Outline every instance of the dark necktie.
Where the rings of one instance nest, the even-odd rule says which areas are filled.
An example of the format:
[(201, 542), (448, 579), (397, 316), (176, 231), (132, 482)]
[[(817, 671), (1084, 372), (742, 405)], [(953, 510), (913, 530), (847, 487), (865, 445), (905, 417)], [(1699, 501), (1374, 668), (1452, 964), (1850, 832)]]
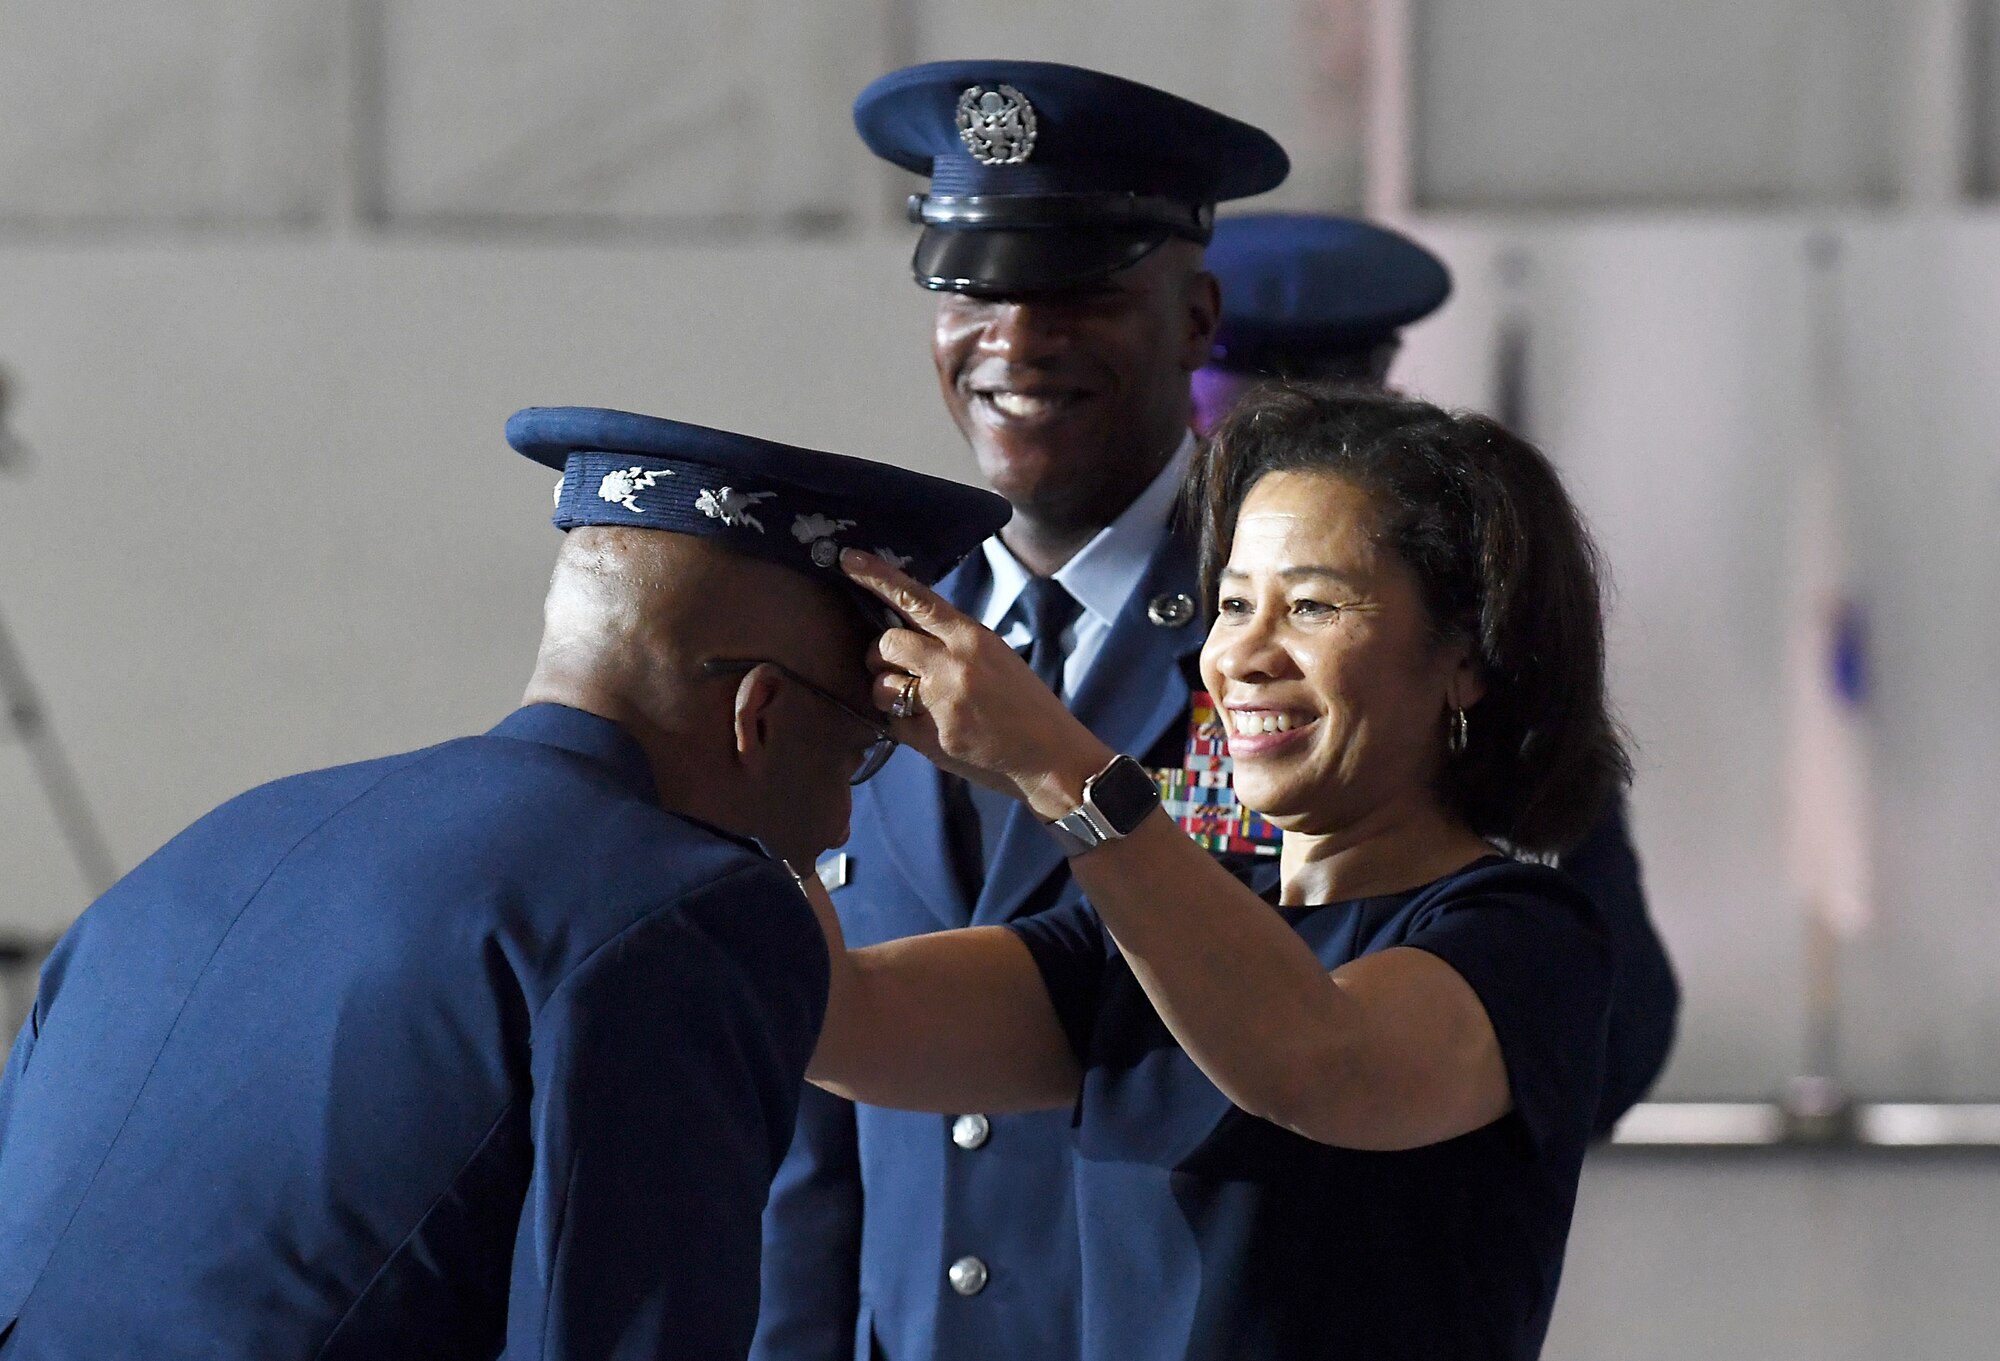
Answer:
[[(1021, 593), (1021, 609), (1033, 637), (1026, 655), (1030, 667), (1059, 697), (1064, 693), (1063, 670), (1070, 650), (1064, 636), (1081, 614), (1082, 606), (1055, 578), (1031, 577)], [(991, 869), (1004, 826), (1015, 801), (1005, 795), (973, 784), (968, 790), (978, 823), (981, 866)]]
[(1031, 577), (1022, 591), (1023, 612), (1033, 638), (1026, 657), (1031, 668), (1058, 697), (1064, 694), (1063, 673), (1069, 650), (1063, 636), (1081, 613), (1082, 605), (1054, 577)]

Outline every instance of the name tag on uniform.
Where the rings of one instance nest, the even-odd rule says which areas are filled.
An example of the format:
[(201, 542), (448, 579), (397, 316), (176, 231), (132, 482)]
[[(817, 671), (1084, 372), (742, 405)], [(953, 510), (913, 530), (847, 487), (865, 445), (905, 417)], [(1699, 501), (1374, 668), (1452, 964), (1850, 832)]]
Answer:
[(1211, 695), (1198, 690), (1191, 695), (1189, 730), (1183, 763), (1179, 769), (1153, 769), (1166, 811), (1193, 840), (1210, 851), (1278, 855), (1282, 836), (1281, 829), (1239, 803), (1233, 791), (1231, 758), (1227, 754), (1226, 733)]

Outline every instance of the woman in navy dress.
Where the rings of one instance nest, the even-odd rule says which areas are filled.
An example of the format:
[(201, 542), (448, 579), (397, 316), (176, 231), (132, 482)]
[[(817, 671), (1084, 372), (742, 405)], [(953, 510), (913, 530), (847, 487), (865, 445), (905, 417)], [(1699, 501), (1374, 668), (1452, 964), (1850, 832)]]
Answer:
[(1048, 823), (1105, 796), (1073, 867), (1089, 906), (846, 952), (826, 894), (807, 885), (833, 945), (833, 999), (811, 1076), (824, 1087), (876, 1104), (949, 1113), (1074, 1106), (1085, 1355), (1110, 1361), (1192, 1358), (1533, 1358), (1549, 1318), (1601, 1074), (1611, 955), (1594, 906), (1561, 873), (1517, 856), (1558, 850), (1582, 835), (1627, 764), (1604, 694), (1602, 628), (1594, 551), (1553, 467), (1492, 421), (1381, 395), (1282, 387), (1248, 399), (1214, 436), (1190, 493), (1204, 533), (1204, 586), (1215, 614), (1201, 672), (1223, 718), (1238, 797), (1283, 829), (1280, 887), (1263, 897), (1234, 879), (1161, 811), (1131, 806), (1131, 778), (998, 638), (878, 560), (850, 554), (848, 573), (898, 608), (908, 623), (878, 640), (876, 696), (898, 736), (952, 770), (1023, 799)]

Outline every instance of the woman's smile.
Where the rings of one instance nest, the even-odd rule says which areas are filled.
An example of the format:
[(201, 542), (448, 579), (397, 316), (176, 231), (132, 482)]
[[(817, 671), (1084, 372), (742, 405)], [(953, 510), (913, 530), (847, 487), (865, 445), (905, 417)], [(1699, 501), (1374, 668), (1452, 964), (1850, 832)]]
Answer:
[(1232, 705), (1226, 703), (1222, 709), (1229, 753), (1233, 759), (1258, 759), (1286, 750), (1309, 741), (1317, 729), (1319, 716), (1313, 711), (1246, 704)]

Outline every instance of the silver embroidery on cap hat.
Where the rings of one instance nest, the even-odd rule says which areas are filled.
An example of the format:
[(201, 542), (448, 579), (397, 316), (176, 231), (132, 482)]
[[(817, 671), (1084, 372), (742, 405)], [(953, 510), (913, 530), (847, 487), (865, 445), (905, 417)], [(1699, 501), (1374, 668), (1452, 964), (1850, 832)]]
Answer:
[(606, 474), (600, 483), (598, 494), (603, 501), (620, 505), (634, 513), (644, 513), (636, 501), (637, 493), (652, 487), (659, 478), (673, 475), (669, 469), (648, 469), (636, 466)]
[(956, 108), (956, 122), (962, 140), (976, 160), (988, 166), (1019, 164), (1028, 160), (1036, 144), (1037, 118), (1031, 103), (1018, 89), (1005, 83), (992, 86), (971, 86), (960, 94)]
[(792, 530), (794, 537), (802, 543), (809, 543), (816, 539), (828, 538), (854, 526), (855, 521), (847, 519), (835, 519), (820, 513), (808, 515), (802, 514), (796, 515)]
[(747, 526), (763, 534), (765, 526), (749, 511), (758, 504), (774, 498), (776, 494), (771, 492), (750, 493), (724, 486), (718, 489), (703, 489), (696, 500), (695, 507), (706, 515), (730, 526)]
[(900, 571), (907, 570), (913, 560), (912, 556), (899, 553), (887, 547), (877, 547), (874, 551), (874, 555)]
[(853, 527), (855, 521), (847, 519), (836, 519), (817, 512), (811, 514), (796, 514), (792, 528), (793, 536), (803, 544), (808, 544), (812, 561), (819, 567), (829, 568), (839, 560), (839, 546), (831, 536)]

